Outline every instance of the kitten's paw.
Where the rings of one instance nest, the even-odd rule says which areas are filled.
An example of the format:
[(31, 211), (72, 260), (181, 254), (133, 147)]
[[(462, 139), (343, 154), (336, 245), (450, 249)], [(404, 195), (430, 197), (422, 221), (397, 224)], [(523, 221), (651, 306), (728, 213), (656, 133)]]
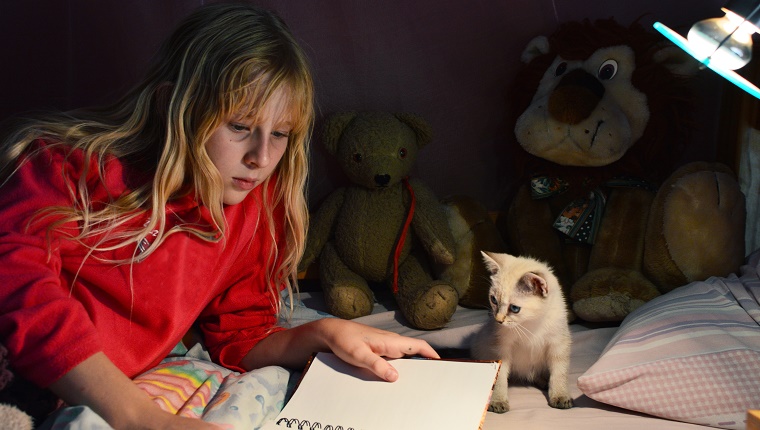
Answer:
[(567, 396), (560, 396), (556, 397), (550, 398), (549, 402), (549, 406), (560, 409), (568, 409), (573, 407), (573, 401), (571, 397)]
[(510, 408), (508, 400), (503, 400), (505, 401), (494, 401), (490, 404), (488, 409), (489, 411), (501, 414), (502, 413), (508, 412)]

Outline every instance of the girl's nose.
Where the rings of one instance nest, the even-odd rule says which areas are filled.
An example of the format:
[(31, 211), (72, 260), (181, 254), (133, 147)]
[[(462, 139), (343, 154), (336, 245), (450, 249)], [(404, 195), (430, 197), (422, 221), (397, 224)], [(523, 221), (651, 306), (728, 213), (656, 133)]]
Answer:
[(269, 164), (270, 160), (269, 152), (270, 144), (268, 135), (256, 132), (252, 134), (251, 145), (244, 157), (245, 164), (251, 167), (265, 167)]

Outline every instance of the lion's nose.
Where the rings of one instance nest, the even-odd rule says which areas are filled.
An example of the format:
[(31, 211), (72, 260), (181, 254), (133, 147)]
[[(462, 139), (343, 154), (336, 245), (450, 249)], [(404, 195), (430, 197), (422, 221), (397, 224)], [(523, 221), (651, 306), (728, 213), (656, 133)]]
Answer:
[(551, 116), (558, 121), (566, 124), (575, 125), (588, 118), (604, 95), (606, 89), (594, 76), (581, 69), (576, 69), (565, 75), (550, 96), (548, 103), (548, 110)]

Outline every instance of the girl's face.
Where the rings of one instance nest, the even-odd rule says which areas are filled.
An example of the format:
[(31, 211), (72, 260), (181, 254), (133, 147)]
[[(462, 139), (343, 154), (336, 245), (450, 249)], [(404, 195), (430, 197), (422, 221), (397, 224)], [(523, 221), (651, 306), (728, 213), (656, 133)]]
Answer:
[(234, 115), (214, 130), (206, 144), (206, 150), (211, 160), (221, 175), (224, 189), (223, 194), (223, 204), (234, 205), (242, 202), (249, 192), (258, 186), (271, 175), (286, 150), (292, 127), (288, 114), (288, 99), (284, 90), (277, 90), (271, 99), (262, 108), (257, 122), (254, 118)]

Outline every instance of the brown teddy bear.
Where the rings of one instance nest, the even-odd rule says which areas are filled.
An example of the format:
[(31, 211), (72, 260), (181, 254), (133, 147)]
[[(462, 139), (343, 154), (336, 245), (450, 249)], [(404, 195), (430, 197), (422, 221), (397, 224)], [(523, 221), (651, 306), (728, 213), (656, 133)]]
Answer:
[(727, 167), (712, 163), (691, 163), (676, 170), (678, 158), (690, 141), (684, 119), (690, 111), (692, 99), (686, 77), (696, 64), (686, 55), (637, 23), (625, 28), (611, 19), (565, 23), (551, 36), (534, 38), (523, 53), (523, 61), (527, 64), (519, 74), (512, 97), (516, 108), (515, 135), (520, 148), (513, 155), (524, 179), (505, 215), (496, 221), (511, 251), (545, 260), (554, 266), (575, 314), (586, 321), (621, 321), (629, 312), (658, 295), (695, 280), (736, 272), (744, 257), (745, 202), (734, 175)]
[(354, 318), (371, 314), (375, 300), (371, 284), (384, 284), (391, 289), (402, 314), (412, 326), (422, 329), (440, 328), (449, 321), (457, 306), (459, 297), (456, 289), (448, 282), (433, 278), (431, 263), (450, 264), (454, 261), (455, 245), (443, 206), (431, 190), (420, 181), (407, 178), (420, 149), (431, 141), (431, 127), (420, 117), (410, 114), (379, 112), (346, 112), (332, 115), (326, 119), (323, 141), (327, 151), (338, 159), (351, 184), (333, 191), (322, 203), (311, 219), (305, 252), (299, 267), (303, 271), (319, 256), (320, 279), (329, 313), (344, 318)]

